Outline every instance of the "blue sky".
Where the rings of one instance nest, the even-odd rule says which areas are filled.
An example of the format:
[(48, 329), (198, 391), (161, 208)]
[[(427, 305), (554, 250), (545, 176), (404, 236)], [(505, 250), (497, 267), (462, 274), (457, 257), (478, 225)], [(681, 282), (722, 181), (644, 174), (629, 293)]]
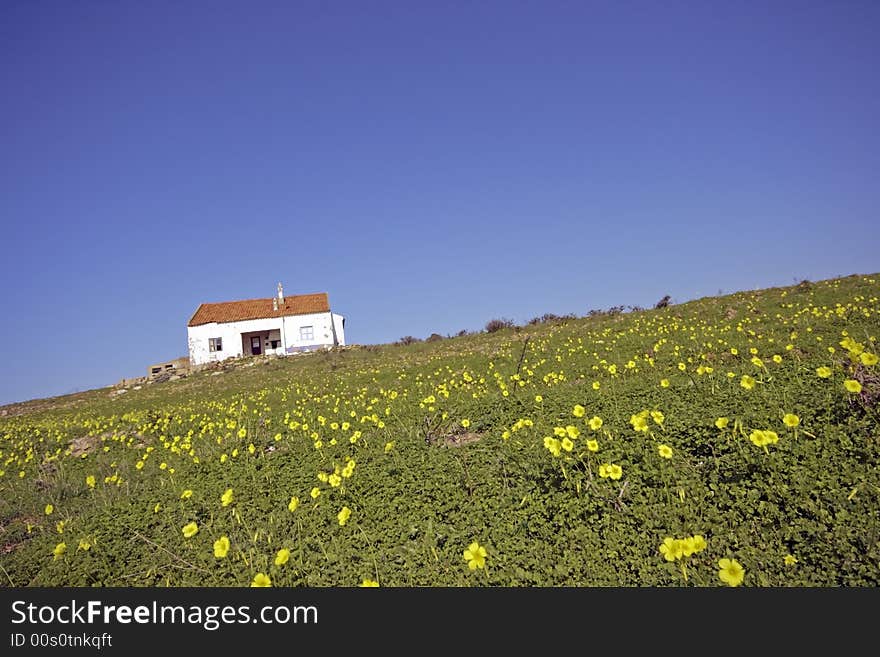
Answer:
[(0, 211), (2, 215), (2, 295), (0, 404), (99, 387), (144, 374), (149, 363), (187, 354), (186, 322), (201, 302), (272, 296), (279, 280), (288, 294), (327, 291), (334, 311), (345, 315), (348, 343), (369, 344), (480, 329), (493, 317), (523, 321), (546, 312), (580, 314), (615, 305), (649, 306), (668, 293), (678, 302), (709, 295), (880, 270), (876, 237), (880, 163), (880, 39), (880, 4), (873, 2), (237, 2), (135, 2), (8, 0), (0, 4)]

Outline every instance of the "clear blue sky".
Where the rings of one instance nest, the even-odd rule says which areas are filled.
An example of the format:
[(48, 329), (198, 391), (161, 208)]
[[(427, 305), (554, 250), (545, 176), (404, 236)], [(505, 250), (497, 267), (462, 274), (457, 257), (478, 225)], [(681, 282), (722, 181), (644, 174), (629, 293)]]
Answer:
[(678, 302), (707, 295), (880, 270), (877, 235), (880, 200), (880, 2), (783, 2), (556, 2), (171, 2), (6, 0), (0, 4), (0, 211), (2, 215), (2, 295), (0, 403), (69, 393), (144, 374), (149, 363), (187, 354), (186, 323), (200, 302), (272, 296), (279, 280), (288, 294), (327, 291), (334, 311), (345, 315), (348, 342), (366, 344), (480, 329), (495, 316), (523, 321), (546, 312), (580, 314), (614, 305), (652, 305), (666, 293)]

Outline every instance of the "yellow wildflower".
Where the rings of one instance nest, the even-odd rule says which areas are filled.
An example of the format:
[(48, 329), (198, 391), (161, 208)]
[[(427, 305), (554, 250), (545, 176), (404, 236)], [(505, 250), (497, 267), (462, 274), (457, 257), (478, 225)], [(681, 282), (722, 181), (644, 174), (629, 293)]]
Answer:
[(719, 560), (718, 565), (720, 570), (718, 574), (721, 581), (732, 587), (738, 586), (743, 582), (745, 570), (735, 559), (724, 558)]
[(464, 559), (467, 561), (469, 569), (474, 570), (485, 567), (485, 560), (488, 555), (485, 547), (481, 546), (475, 540), (464, 552)]

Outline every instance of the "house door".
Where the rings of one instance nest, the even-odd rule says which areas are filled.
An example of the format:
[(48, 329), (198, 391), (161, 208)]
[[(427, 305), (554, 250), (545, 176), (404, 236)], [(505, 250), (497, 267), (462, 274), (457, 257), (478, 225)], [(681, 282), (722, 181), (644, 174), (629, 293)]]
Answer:
[(261, 355), (261, 348), (262, 338), (258, 336), (252, 336), (251, 339), (251, 347), (252, 355)]

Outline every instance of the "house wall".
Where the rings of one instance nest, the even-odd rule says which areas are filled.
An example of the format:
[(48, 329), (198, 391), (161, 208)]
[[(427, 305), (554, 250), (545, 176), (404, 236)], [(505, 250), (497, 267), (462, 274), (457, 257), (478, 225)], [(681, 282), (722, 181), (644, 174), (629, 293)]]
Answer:
[(154, 377), (169, 371), (179, 372), (188, 370), (190, 365), (190, 360), (186, 357), (181, 357), (176, 359), (150, 365), (147, 369), (147, 377)]
[(343, 316), (334, 313), (332, 316), (335, 327), (337, 339), (337, 343), (340, 347), (345, 345), (344, 326), (344, 320)]
[[(225, 323), (212, 323), (187, 328), (190, 359), (192, 363), (196, 365), (220, 361), (232, 357), (239, 357), (243, 355), (243, 350), (241, 334), (251, 332), (276, 330), (280, 328), (281, 318), (269, 318)], [(221, 337), (222, 341), (222, 352), (209, 352), (209, 338)]]
[[(281, 355), (317, 349), (334, 345), (333, 330), (335, 325), (338, 345), (345, 345), (342, 316), (330, 313), (325, 312), (311, 314), (223, 323), (212, 323), (187, 328), (190, 359), (194, 366), (249, 354), (251, 350), (243, 351), (242, 333), (265, 332), (268, 339), (281, 339), (281, 344), (277, 350), (268, 349), (263, 345), (264, 353)], [(209, 338), (222, 338), (222, 352), (209, 352)], [(300, 340), (300, 327), (313, 326), (313, 340)]]
[[(325, 312), (302, 315), (297, 315), (284, 317), (282, 333), (285, 353), (295, 353), (334, 345), (333, 328), (331, 321), (331, 313)], [(301, 339), (300, 329), (306, 326), (313, 326), (313, 336), (311, 340)], [(337, 327), (337, 344), (345, 344), (338, 340), (338, 326)], [(340, 318), (337, 325), (341, 325), (341, 316)]]

